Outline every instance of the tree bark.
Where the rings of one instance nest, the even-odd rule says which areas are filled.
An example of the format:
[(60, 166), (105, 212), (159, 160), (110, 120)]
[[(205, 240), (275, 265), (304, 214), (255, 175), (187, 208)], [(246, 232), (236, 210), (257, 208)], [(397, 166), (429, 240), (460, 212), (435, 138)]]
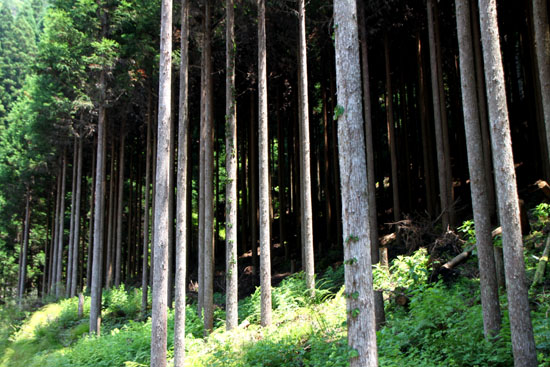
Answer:
[[(361, 53), (363, 104), (364, 123), (366, 154), (367, 177), (368, 217), (370, 231), (371, 253), (371, 259), (373, 266), (379, 263), (378, 218), (377, 217), (376, 194), (374, 164), (374, 156), (371, 107), (370, 80), (368, 61), (367, 32), (365, 23), (363, 1), (357, 1), (359, 15), (358, 16), (358, 26), (360, 31)], [(378, 331), (385, 322), (384, 303), (382, 291), (374, 291), (374, 300), (376, 323), (376, 328)]]
[(394, 221), (399, 221), (401, 214), (399, 195), (398, 172), (398, 166), (395, 136), (395, 132), (393, 112), (393, 94), (391, 78), (391, 73), (390, 50), (388, 35), (386, 34), (384, 38), (385, 61), (386, 81), (386, 110), (388, 138), (388, 145), (390, 150), (391, 164), (391, 180), (393, 204), (393, 215)]
[(535, 42), (536, 58), (536, 63), (538, 67), (538, 73), (539, 77), (544, 119), (544, 123), (546, 135), (546, 144), (550, 152), (550, 31), (548, 21), (548, 5), (546, 0), (533, 0), (533, 25)]
[(259, 203), (260, 225), (260, 275), (261, 297), (261, 325), (266, 326), (270, 325), (272, 321), (271, 276), (270, 244), (269, 191), (269, 172), (268, 149), (269, 145), (268, 136), (267, 70), (266, 28), (265, 25), (265, 0), (257, 0), (258, 10), (258, 119), (258, 131), (259, 137), (258, 142), (259, 164)]
[(58, 241), (57, 248), (58, 246), (57, 255), (56, 266), (55, 287), (56, 289), (55, 294), (57, 299), (61, 296), (62, 288), (62, 267), (63, 257), (64, 223), (65, 206), (66, 172), (66, 168), (67, 164), (66, 159), (66, 151), (64, 150), (62, 162), (62, 169), (61, 192), (60, 207)]
[(213, 169), (214, 165), (213, 142), (214, 137), (213, 120), (213, 91), (211, 37), (211, 4), (210, 0), (206, 0), (205, 13), (204, 51), (205, 65), (205, 116), (204, 121), (205, 125), (204, 146), (204, 232), (204, 302), (204, 329), (207, 334), (213, 329), (213, 294), (214, 260), (213, 252), (214, 240), (214, 216)]
[(368, 198), (364, 185), (367, 180), (367, 169), (365, 161), (365, 143), (364, 139), (361, 97), (361, 81), (356, 6), (355, 0), (335, 0), (334, 5), (335, 41), (338, 112), (338, 140), (339, 160), (341, 173), (340, 180), (342, 199), (342, 213), (345, 268), (345, 283), (347, 298), (348, 345), (358, 354), (350, 359), (350, 367), (373, 367), (378, 365), (376, 339), (371, 254), (370, 231), (368, 217)]
[(30, 212), (31, 194), (29, 189), (27, 187), (26, 201), (24, 225), (24, 229), (22, 245), (20, 252), (21, 264), (20, 272), (19, 277), (18, 300), (20, 306), (24, 294), (25, 288), (26, 271), (27, 263), (27, 255), (29, 242), (30, 226)]
[(508, 303), (508, 307), (510, 318), (512, 348), (515, 366), (537, 366), (537, 358), (531, 320), (525, 273), (521, 229), (520, 225), (518, 197), (512, 149), (502, 62), (495, 0), (479, 0), (479, 10), (482, 38), (483, 53), (485, 66), (485, 78), (487, 86), (490, 126), (497, 193), (498, 208), (500, 222), (503, 229), (502, 235)]
[(167, 363), (167, 326), (168, 258), (169, 241), (168, 234), (168, 196), (170, 162), (171, 94), (172, 23), (172, 0), (162, 0), (161, 9), (161, 31), (159, 79), (158, 136), (156, 184), (156, 199), (155, 214), (153, 218), (153, 225), (155, 229), (154, 245), (155, 249), (154, 258), (154, 280), (152, 304), (152, 329), (151, 352), (151, 367), (165, 367)]
[(313, 223), (313, 218), (311, 192), (310, 144), (309, 119), (308, 81), (307, 68), (307, 52), (306, 35), (305, 12), (305, 0), (298, 0), (298, 7), (299, 37), (299, 79), (298, 86), (300, 97), (300, 103), (299, 107), (300, 113), (301, 140), (300, 145), (301, 154), (300, 167), (300, 184), (302, 195), (301, 205), (302, 235), (302, 245), (304, 253), (304, 259), (305, 263), (303, 267), (305, 271), (306, 281), (306, 286), (311, 292), (312, 297), (315, 286), (314, 275)]
[(480, 277), (481, 297), (485, 337), (489, 339), (499, 333), (501, 322), (500, 308), (491, 233), (491, 225), (489, 205), (489, 198), (485, 189), (486, 184), (485, 179), (486, 175), (482, 149), (482, 140), (476, 89), (474, 57), (471, 29), (469, 5), (469, 0), (455, 0), (460, 59), (462, 95), (469, 167), (472, 202), (474, 218)]
[(188, 83), (189, 55), (188, 51), (189, 27), (189, 0), (183, 0), (181, 14), (181, 49), (180, 72), (179, 103), (178, 146), (177, 198), (176, 251), (175, 296), (174, 367), (183, 367), (185, 359), (185, 322), (186, 294), (187, 250), (189, 246), (188, 227), (188, 217), (191, 213), (188, 209), (188, 156), (189, 134), (188, 99)]
[(77, 141), (77, 137), (75, 134), (73, 141), (73, 156), (72, 167), (73, 169), (72, 174), (71, 203), (70, 226), (69, 235), (68, 254), (66, 276), (66, 285), (65, 294), (68, 298), (70, 295), (73, 268), (72, 266), (73, 260), (74, 238), (75, 216), (75, 212), (76, 174), (78, 155)]
[(111, 139), (111, 161), (109, 177), (109, 201), (107, 238), (106, 261), (106, 278), (105, 283), (107, 289), (111, 288), (113, 277), (113, 235), (115, 222), (114, 219), (115, 213), (114, 206), (116, 205), (115, 196), (115, 151), (114, 130), (113, 128)]
[(225, 217), (226, 225), (226, 329), (230, 330), (238, 326), (238, 277), (237, 254), (237, 232), (238, 228), (237, 217), (237, 208), (238, 204), (237, 189), (237, 171), (238, 167), (237, 154), (237, 136), (235, 74), (235, 54), (236, 50), (234, 26), (234, 0), (226, 0), (226, 135), (226, 172), (227, 172)]
[(117, 197), (118, 201), (117, 206), (117, 220), (116, 239), (115, 262), (115, 279), (114, 283), (115, 287), (119, 287), (121, 283), (121, 267), (122, 245), (122, 231), (123, 205), (124, 183), (124, 160), (125, 138), (125, 121), (123, 120), (121, 125), (120, 132), (119, 162), (118, 167), (118, 193)]
[(96, 167), (97, 147), (94, 143), (93, 155), (92, 168), (92, 177), (90, 195), (90, 216), (89, 223), (88, 246), (87, 256), (86, 277), (87, 281), (86, 284), (88, 290), (91, 290), (92, 276), (92, 263), (93, 253), (94, 235), (95, 201), (96, 173)]
[(78, 278), (78, 264), (79, 256), (80, 234), (80, 220), (81, 198), (82, 165), (83, 163), (82, 157), (83, 151), (83, 146), (82, 138), (78, 137), (78, 152), (77, 154), (78, 158), (77, 165), (76, 186), (75, 209), (75, 220), (73, 244), (72, 278), (71, 282), (70, 297), (74, 297), (76, 294)]
[[(98, 135), (95, 180), (94, 207), (93, 240), (93, 251), (91, 289), (90, 324), (90, 334), (100, 334), (101, 310), (102, 269), (103, 235), (104, 217), (105, 173), (106, 131), (106, 114), (105, 107), (102, 103), (99, 108), (98, 121)], [(105, 90), (105, 71), (102, 71), (100, 78), (100, 90)]]
[(148, 281), (149, 276), (148, 272), (149, 268), (148, 262), (149, 258), (149, 240), (150, 229), (150, 203), (151, 181), (151, 161), (152, 157), (151, 154), (152, 149), (151, 134), (152, 95), (151, 88), (149, 88), (148, 97), (147, 131), (146, 138), (146, 172), (145, 195), (144, 201), (145, 201), (143, 220), (143, 247), (142, 270), (142, 291), (141, 314), (142, 318), (145, 318), (148, 300)]

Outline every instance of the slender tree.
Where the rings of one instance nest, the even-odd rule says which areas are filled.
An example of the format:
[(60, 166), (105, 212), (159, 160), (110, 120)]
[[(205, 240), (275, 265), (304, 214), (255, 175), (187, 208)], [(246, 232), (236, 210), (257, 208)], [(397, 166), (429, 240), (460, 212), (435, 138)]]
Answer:
[(438, 173), (440, 199), (442, 215), (442, 224), (445, 231), (450, 223), (448, 195), (447, 174), (448, 164), (445, 159), (444, 138), (442, 126), (441, 103), (439, 89), (439, 80), (442, 76), (439, 73), (437, 65), (437, 58), (434, 19), (434, 9), (433, 0), (427, 0), (428, 27), (429, 35), (430, 57), (431, 79), (433, 101), (434, 117), (434, 124), (435, 130)]
[(115, 262), (115, 269), (114, 284), (116, 288), (121, 285), (121, 267), (122, 245), (122, 228), (123, 204), (124, 182), (124, 161), (125, 139), (125, 124), (123, 119), (120, 130), (120, 144), (119, 149), (118, 180), (117, 209), (116, 224), (117, 222), (116, 237)]
[(337, 88), (338, 143), (340, 170), (341, 170), (340, 180), (342, 203), (343, 235), (345, 267), (345, 286), (347, 295), (348, 345), (357, 351), (357, 355), (350, 359), (350, 367), (378, 366), (375, 326), (374, 299), (373, 293), (370, 234), (368, 216), (368, 198), (365, 186), (367, 179), (367, 168), (365, 162), (365, 147), (361, 97), (361, 79), (356, 4), (355, 0), (335, 0), (334, 5), (335, 41)]
[(75, 217), (76, 181), (76, 176), (78, 156), (78, 150), (77, 145), (78, 145), (76, 133), (73, 139), (73, 160), (72, 164), (73, 168), (72, 177), (71, 202), (70, 227), (69, 233), (68, 254), (66, 276), (66, 297), (69, 297), (71, 288), (72, 274), (73, 250)]
[(149, 250), (150, 220), (149, 216), (150, 212), (151, 172), (152, 144), (151, 140), (152, 100), (151, 90), (149, 88), (148, 99), (148, 105), (146, 143), (146, 177), (145, 186), (143, 222), (143, 246), (142, 269), (142, 292), (141, 313), (142, 317), (145, 317), (147, 308), (148, 296), (148, 274)]
[(462, 94), (470, 178), (472, 200), (480, 276), (481, 298), (483, 312), (484, 330), (486, 338), (496, 335), (500, 329), (501, 320), (499, 300), (491, 232), (491, 226), (489, 204), (489, 199), (485, 187), (485, 180), (486, 174), (483, 159), (481, 131), (476, 91), (474, 56), (472, 42), (469, 0), (455, 0), (458, 36), (460, 55), (460, 62)]
[(528, 367), (537, 366), (537, 357), (531, 321), (526, 279), (525, 272), (517, 188), (513, 157), (502, 61), (495, 0), (479, 0), (479, 10), (485, 71), (485, 79), (487, 87), (491, 140), (495, 173), (499, 219), (503, 230), (502, 235), (508, 304), (514, 365), (518, 367)]
[(58, 231), (57, 256), (56, 265), (55, 288), (55, 295), (57, 299), (61, 296), (62, 286), (61, 282), (62, 280), (63, 251), (64, 231), (65, 198), (66, 180), (66, 172), (67, 164), (66, 153), (65, 149), (63, 153), (62, 166), (61, 193), (60, 204), (59, 227)]
[(20, 306), (25, 290), (25, 285), (27, 262), (27, 255), (29, 242), (30, 226), (30, 218), (31, 212), (30, 208), (31, 202), (31, 193), (28, 187), (27, 189), (26, 198), (25, 212), (24, 223), (24, 229), (22, 245), (20, 251), (20, 271), (19, 275), (18, 298), (18, 302)]
[(541, 0), (533, 0), (533, 25), (535, 42), (536, 58), (540, 83), (546, 138), (546, 144), (550, 152), (550, 32), (548, 20), (548, 6), (547, 1)]
[(183, 0), (181, 14), (181, 49), (180, 72), (178, 142), (177, 202), (176, 227), (176, 262), (175, 285), (175, 319), (174, 342), (174, 367), (183, 367), (185, 358), (185, 325), (187, 254), (187, 249), (189, 245), (188, 236), (188, 217), (190, 213), (188, 209), (188, 148), (189, 142), (188, 91), (188, 79), (189, 59), (188, 55), (189, 23), (189, 0)]
[(82, 137), (79, 137), (77, 141), (78, 156), (77, 165), (76, 185), (75, 206), (75, 222), (73, 243), (72, 274), (70, 293), (70, 297), (74, 297), (76, 294), (78, 278), (78, 263), (79, 255), (80, 233), (80, 221), (81, 199), (82, 168), (83, 162), (82, 156), (83, 152), (83, 146)]
[(161, 6), (161, 39), (159, 79), (158, 131), (156, 186), (155, 198), (156, 202), (155, 213), (152, 224), (155, 228), (155, 236), (153, 241), (154, 251), (154, 276), (152, 308), (151, 367), (165, 367), (167, 363), (167, 323), (168, 261), (168, 194), (168, 176), (171, 165), (169, 160), (170, 150), (171, 80), (172, 36), (172, 0), (163, 0)]
[[(364, 13), (364, 5), (362, 1), (357, 1), (358, 9), (358, 25), (360, 34), (363, 100), (363, 107), (366, 151), (367, 179), (368, 206), (369, 214), (368, 218), (370, 230), (371, 252), (371, 257), (373, 265), (379, 264), (379, 250), (378, 225), (376, 199), (376, 192), (374, 166), (373, 131), (372, 114), (370, 87), (370, 80), (368, 60), (367, 34)], [(385, 321), (383, 294), (382, 291), (375, 291), (374, 295), (375, 305), (376, 325), (377, 331)]]
[[(258, 143), (259, 161), (259, 196), (260, 230), (260, 276), (261, 298), (261, 325), (266, 326), (270, 325), (272, 321), (271, 276), (270, 244), (269, 191), (269, 173), (268, 150), (269, 146), (268, 135), (268, 114), (267, 91), (267, 57), (266, 38), (265, 15), (265, 0), (257, 0), (258, 10), (258, 96), (259, 100), (258, 109), (258, 131), (259, 139)], [(253, 252), (255, 246), (253, 243)]]
[(234, 27), (234, 0), (226, 0), (226, 170), (227, 174), (226, 191), (226, 210), (225, 212), (226, 224), (226, 327), (229, 331), (238, 325), (238, 277), (237, 254), (237, 232), (238, 228), (237, 217), (237, 208), (238, 204), (237, 191), (237, 171), (238, 167), (237, 156), (237, 132), (236, 109), (235, 76), (235, 53), (236, 49)]
[(315, 288), (314, 277), (314, 260), (313, 237), (313, 218), (311, 194), (310, 142), (309, 121), (308, 80), (307, 61), (306, 27), (305, 16), (305, 0), (298, 0), (298, 7), (299, 39), (298, 55), (299, 73), (299, 81), (300, 107), (299, 105), (301, 139), (300, 146), (300, 186), (302, 195), (301, 206), (301, 222), (302, 245), (304, 256), (304, 268), (306, 276), (306, 287), (311, 290)]

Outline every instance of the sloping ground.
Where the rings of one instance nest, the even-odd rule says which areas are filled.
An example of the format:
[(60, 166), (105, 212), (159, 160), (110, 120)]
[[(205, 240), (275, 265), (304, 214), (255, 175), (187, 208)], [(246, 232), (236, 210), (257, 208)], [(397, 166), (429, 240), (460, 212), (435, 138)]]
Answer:
[[(507, 367), (513, 365), (507, 316), (505, 311), (503, 329), (499, 338), (491, 342), (483, 340), (478, 280), (460, 276), (451, 283), (428, 283), (428, 258), (424, 249), (410, 256), (396, 258), (389, 272), (378, 270), (374, 274), (378, 285), (387, 291), (386, 312), (387, 324), (378, 334), (380, 366), (394, 367), (409, 366), (498, 366)], [(274, 311), (274, 325), (268, 328), (259, 328), (259, 290), (239, 303), (241, 327), (231, 332), (224, 332), (224, 311), (220, 308), (216, 309), (216, 330), (207, 338), (202, 338), (203, 330), (193, 305), (188, 306), (186, 314), (187, 340), (186, 365), (196, 367), (293, 366), (330, 367), (346, 366), (351, 353), (346, 344), (345, 301), (341, 287), (342, 269), (326, 271), (318, 282), (319, 290), (313, 300), (306, 297), (303, 275), (299, 274), (289, 277), (273, 290)], [(102, 337), (88, 337), (88, 297), (83, 318), (78, 318), (76, 298), (45, 306), (32, 314), (10, 338), (9, 342), (0, 351), (0, 367), (125, 366), (148, 366), (151, 329), (150, 320), (139, 321), (140, 290), (126, 290), (122, 288), (105, 292)], [(532, 290), (533, 318), (540, 366), (550, 366), (550, 297), (544, 289)], [(409, 302), (405, 307), (396, 304), (394, 297), (397, 293), (407, 295)], [(169, 334), (173, 336), (173, 314), (169, 316)], [(171, 337), (169, 338), (169, 357), (173, 354)], [(500, 300), (504, 310), (506, 300), (504, 295)]]

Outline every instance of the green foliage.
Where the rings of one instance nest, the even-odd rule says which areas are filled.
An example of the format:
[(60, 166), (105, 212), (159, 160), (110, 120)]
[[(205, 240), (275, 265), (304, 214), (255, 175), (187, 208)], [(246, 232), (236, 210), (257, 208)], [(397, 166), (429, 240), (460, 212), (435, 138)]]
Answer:
[(467, 242), (467, 243), (472, 245), (476, 243), (475, 230), (474, 221), (472, 220), (465, 220), (462, 225), (457, 228), (459, 232), (463, 233), (464, 238)]
[(425, 248), (421, 248), (410, 256), (398, 256), (392, 262), (389, 271), (380, 265), (374, 266), (373, 273), (374, 287), (377, 289), (392, 290), (398, 287), (407, 288), (420, 286), (426, 283), (430, 274), (429, 261), (429, 256)]

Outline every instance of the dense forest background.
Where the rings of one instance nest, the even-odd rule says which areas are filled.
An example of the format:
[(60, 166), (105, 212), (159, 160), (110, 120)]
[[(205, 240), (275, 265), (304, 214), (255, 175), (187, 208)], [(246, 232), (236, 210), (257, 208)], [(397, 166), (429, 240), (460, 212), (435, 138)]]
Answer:
[[(158, 150), (166, 148), (159, 127), (159, 84), (161, 0), (0, 0), (0, 302), (28, 299), (54, 300), (92, 293), (91, 313), (101, 320), (101, 292), (120, 287), (147, 289), (154, 286), (155, 206)], [(267, 168), (268, 221), (263, 222), (259, 144), (262, 139), (261, 106), (258, 40), (259, 13), (255, 1), (234, 1), (234, 46), (226, 48), (227, 5), (219, 1), (188, 1), (188, 52), (179, 49), (187, 37), (182, 28), (182, 1), (173, 3), (170, 107), (167, 185), (167, 303), (170, 308), (177, 298), (178, 206), (186, 194), (186, 287), (190, 301), (198, 302), (198, 318), (204, 317), (204, 330), (213, 330), (215, 306), (224, 308), (228, 287), (229, 265), (235, 266), (239, 290), (231, 289), (240, 300), (254, 293), (261, 282), (261, 231), (269, 226), (270, 280), (275, 286), (292, 274), (305, 270), (306, 283), (335, 265), (350, 264), (343, 251), (355, 237), (344, 234), (341, 178), (350, 176), (339, 164), (339, 123), (344, 112), (337, 100), (336, 29), (332, 3), (314, 0), (306, 2), (305, 45), (301, 42), (299, 2), (275, 0), (265, 2), (267, 81)], [(366, 126), (368, 175), (371, 216), (365, 219), (371, 228), (372, 263), (386, 265), (398, 257), (428, 247), (434, 278), (456, 275), (443, 265), (461, 252), (473, 253), (455, 233), (472, 234), (473, 203), (462, 87), (456, 2), (360, 0), (358, 18), (363, 81), (363, 116)], [(529, 234), (529, 211), (545, 199), (545, 180), (550, 180), (550, 159), (546, 128), (547, 68), (537, 60), (537, 28), (542, 23), (548, 33), (548, 11), (546, 1), (496, 1), (507, 106), (523, 234)], [(488, 32), (480, 21), (477, 1), (459, 1), (471, 11), (473, 78), (481, 137), (479, 153), (485, 172), (481, 178), (491, 229), (507, 230), (499, 216), (493, 164), (499, 158), (491, 148), (489, 104), (492, 92), (485, 82), (481, 35)], [(185, 64), (188, 92), (186, 111), (188, 144), (177, 138), (184, 112), (180, 92)], [(230, 89), (234, 98), (236, 139), (231, 142), (226, 98)], [(234, 87), (226, 90), (227, 62), (230, 48), (234, 49)], [(503, 287), (502, 245), (495, 247), (498, 284)], [(142, 318), (152, 314), (151, 297), (143, 290), (140, 307)], [(177, 180), (184, 166), (188, 179), (183, 192)], [(226, 187), (236, 181), (236, 198), (228, 198)], [(237, 258), (226, 255), (226, 247), (235, 241)], [(237, 159), (234, 173), (225, 168), (231, 157)], [(98, 180), (99, 155), (105, 167)], [(544, 15), (532, 8), (542, 2)], [(229, 212), (227, 204), (235, 202), (235, 212)], [(384, 315), (376, 315), (379, 330)], [(99, 280), (93, 284), (94, 265)], [(374, 298), (384, 302), (380, 291)]]

